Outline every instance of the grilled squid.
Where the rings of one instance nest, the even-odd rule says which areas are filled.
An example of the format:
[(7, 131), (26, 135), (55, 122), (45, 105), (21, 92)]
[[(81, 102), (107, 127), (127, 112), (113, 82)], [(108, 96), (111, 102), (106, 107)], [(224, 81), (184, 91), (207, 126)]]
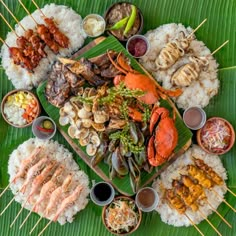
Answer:
[(193, 81), (197, 80), (202, 69), (208, 66), (209, 62), (206, 57), (189, 57), (190, 63), (188, 63), (180, 67), (174, 74), (171, 79), (171, 83), (174, 85), (181, 86), (186, 87), (184, 86), (189, 86), (192, 82)]
[(155, 61), (156, 66), (157, 70), (160, 69), (167, 69), (177, 62), (180, 57), (184, 56), (185, 52), (189, 47), (190, 46), (190, 42), (193, 40), (193, 36), (189, 37), (186, 37), (183, 31), (181, 34), (180, 38), (168, 43), (167, 44), (161, 51), (158, 57)]

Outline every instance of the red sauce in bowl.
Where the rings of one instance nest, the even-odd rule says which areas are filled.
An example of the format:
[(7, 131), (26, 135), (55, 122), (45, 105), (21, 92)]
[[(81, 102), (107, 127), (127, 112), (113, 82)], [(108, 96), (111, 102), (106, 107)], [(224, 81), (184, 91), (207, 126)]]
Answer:
[(144, 36), (140, 35), (135, 35), (128, 40), (127, 45), (127, 49), (129, 53), (133, 56), (137, 58), (144, 56), (147, 53), (148, 49), (148, 42), (146, 38)]

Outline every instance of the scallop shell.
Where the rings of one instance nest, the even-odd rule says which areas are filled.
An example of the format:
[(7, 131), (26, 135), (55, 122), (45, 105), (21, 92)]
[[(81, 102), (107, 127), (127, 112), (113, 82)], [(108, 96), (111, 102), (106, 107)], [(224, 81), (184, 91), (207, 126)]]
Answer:
[(81, 122), (82, 122), (82, 126), (86, 128), (90, 128), (92, 125), (93, 121), (90, 119), (82, 119)]
[(94, 122), (100, 124), (104, 123), (109, 120), (109, 114), (108, 114), (104, 111), (96, 111), (94, 114)]
[(70, 102), (66, 102), (64, 105), (64, 112), (67, 113), (68, 113), (73, 110), (73, 107)]
[(80, 137), (79, 142), (81, 146), (85, 146), (89, 144), (90, 138), (89, 140), (89, 136), (85, 137), (87, 138), (81, 138)]
[(90, 132), (89, 129), (83, 128), (80, 130), (79, 131), (78, 138), (80, 139), (84, 139), (88, 137)]
[(100, 139), (97, 134), (96, 135), (92, 135), (90, 138), (90, 142), (96, 147), (98, 147), (101, 143)]

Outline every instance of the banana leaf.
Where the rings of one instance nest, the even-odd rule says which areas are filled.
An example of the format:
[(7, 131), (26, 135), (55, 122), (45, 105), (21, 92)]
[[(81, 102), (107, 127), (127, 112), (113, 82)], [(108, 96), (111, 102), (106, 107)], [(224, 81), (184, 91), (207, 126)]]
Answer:
[[(235, 52), (236, 38), (235, 30), (236, 20), (236, 1), (234, 0), (168, 0), (161, 0), (157, 1), (153, 0), (146, 1), (138, 0), (128, 1), (138, 5), (144, 16), (144, 24), (143, 33), (155, 28), (162, 24), (174, 22), (189, 25), (193, 28), (197, 26), (203, 19), (208, 18), (208, 21), (196, 33), (198, 39), (203, 41), (212, 51), (229, 38), (230, 43), (214, 55), (220, 65), (219, 74), (221, 85), (219, 94), (212, 99), (206, 109), (207, 117), (220, 116), (230, 121), (235, 129), (236, 127), (236, 61), (236, 56)], [(105, 235), (111, 235), (102, 224), (101, 215), (102, 208), (96, 206), (90, 202), (86, 209), (78, 214), (72, 224), (67, 224), (61, 227), (57, 224), (51, 224), (49, 228), (45, 231), (44, 235)], [(0, 186), (2, 190), (8, 183), (7, 164), (9, 155), (18, 145), (32, 136), (31, 128), (18, 129), (8, 126), (0, 115)], [(179, 228), (167, 225), (162, 222), (157, 212), (143, 214), (143, 218), (140, 227), (133, 235), (140, 235), (147, 234), (151, 236), (158, 235), (178, 235), (176, 236), (200, 235), (193, 227), (181, 227)], [(26, 225), (20, 230), (18, 230), (20, 224), (26, 216), (29, 211), (24, 210), (15, 224), (12, 228), (8, 227), (21, 207), (18, 203), (13, 202), (10, 207), (0, 218), (0, 235), (28, 235), (29, 231), (39, 218), (36, 214), (32, 214)], [(103, 15), (105, 11), (116, 0), (97, 1), (89, 0), (85, 1), (79, 0), (56, 0), (55, 3), (71, 6), (75, 10), (83, 17), (90, 13), (98, 13)], [(233, 228), (231, 229), (214, 213), (208, 218), (223, 235), (236, 235), (236, 217), (234, 212), (222, 202), (218, 209), (219, 213), (230, 222)], [(236, 192), (236, 173), (234, 168), (236, 168), (236, 146), (230, 152), (220, 157), (228, 173), (228, 179), (227, 184), (230, 189)], [(100, 179), (73, 151), (61, 135), (59, 133), (54, 137), (74, 154), (75, 159), (81, 168), (85, 170), (91, 180), (99, 181)], [(0, 100), (9, 91), (13, 89), (12, 84), (8, 81), (2, 68), (0, 66)], [(5, 2), (14, 13), (17, 18), (21, 19), (26, 15), (25, 11), (21, 8), (17, 0), (5, 0)], [(198, 226), (205, 235), (216, 235), (215, 231), (209, 225), (206, 221), (202, 221)], [(0, 200), (0, 210), (1, 212), (13, 196), (9, 190)], [(7, 19), (12, 26), (16, 23), (0, 3), (0, 11)], [(4, 39), (8, 30), (8, 28), (3, 21), (0, 21), (0, 36)], [(236, 200), (231, 194), (227, 193), (225, 198), (232, 206), (236, 207)], [(48, 220), (42, 220), (33, 235), (37, 235), (46, 224)], [(35, 9), (34, 5), (29, 1), (23, 1), (31, 12)], [(37, 1), (41, 8), (43, 6), (50, 1)]]

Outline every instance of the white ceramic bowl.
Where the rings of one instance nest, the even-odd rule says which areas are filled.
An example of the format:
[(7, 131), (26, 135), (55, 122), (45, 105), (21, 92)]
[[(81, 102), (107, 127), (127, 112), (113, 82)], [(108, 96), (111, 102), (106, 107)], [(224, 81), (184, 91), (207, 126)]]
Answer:
[[(50, 139), (55, 135), (56, 131), (56, 125), (55, 123), (50, 117), (46, 116), (41, 116), (34, 120), (34, 121), (32, 125), (32, 131), (33, 133), (37, 138), (45, 140)], [(46, 120), (50, 120), (53, 125), (53, 126), (52, 130), (54, 131), (43, 131), (41, 126), (43, 122), (44, 121)]]

